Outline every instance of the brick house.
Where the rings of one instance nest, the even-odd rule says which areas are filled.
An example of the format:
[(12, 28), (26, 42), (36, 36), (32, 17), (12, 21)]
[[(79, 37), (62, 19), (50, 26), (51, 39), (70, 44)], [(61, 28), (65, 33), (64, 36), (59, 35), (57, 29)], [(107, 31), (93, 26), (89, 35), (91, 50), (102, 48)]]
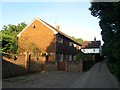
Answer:
[(44, 54), (44, 53), (48, 55), (48, 60), (47, 60), (48, 62), (55, 61), (63, 62), (67, 60), (67, 61), (71, 61), (75, 59), (75, 55), (80, 51), (81, 45), (82, 44), (80, 44), (75, 41), (69, 36), (59, 30), (59, 26), (56, 27), (56, 28), (52, 26), (46, 22), (42, 20), (39, 18), (35, 18), (32, 22), (17, 35), (18, 39), (18, 52), (20, 53), (27, 52), (31, 52), (31, 46), (35, 46), (40, 49), (40, 53)]

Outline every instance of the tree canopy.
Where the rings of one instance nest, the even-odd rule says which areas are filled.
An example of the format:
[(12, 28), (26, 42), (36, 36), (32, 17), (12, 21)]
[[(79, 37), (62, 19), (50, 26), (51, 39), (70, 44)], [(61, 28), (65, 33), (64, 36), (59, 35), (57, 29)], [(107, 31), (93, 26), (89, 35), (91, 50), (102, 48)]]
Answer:
[(101, 32), (103, 41), (104, 41), (104, 47), (103, 45), (104, 53), (105, 55), (115, 57), (113, 58), (119, 59), (120, 57), (120, 37), (119, 39), (120, 33), (120, 25), (117, 23), (119, 23), (119, 19), (120, 17), (118, 13), (119, 11), (119, 3), (115, 2), (91, 2), (91, 7), (88, 9), (90, 10), (92, 15), (99, 18), (100, 19), (99, 23), (99, 27), (100, 26), (102, 30)]
[(0, 30), (1, 35), (1, 39), (0, 40), (2, 41), (0, 41), (2, 44), (1, 52), (2, 51), (3, 52), (16, 53), (17, 53), (17, 43), (18, 45), (17, 40), (17, 35), (21, 30), (22, 32), (23, 28), (25, 28), (27, 25), (23, 22), (21, 23), (20, 23), (17, 25), (8, 24), (10, 25), (4, 25), (1, 31)]
[(74, 40), (80, 44), (84, 41), (83, 40), (82, 38), (76, 38), (73, 36), (72, 35), (73, 40)]
[(91, 11), (91, 15), (95, 16), (93, 17), (98, 17), (99, 19), (99, 25), (102, 30), (101, 32), (102, 38), (104, 42), (103, 47), (103, 54), (107, 56), (108, 56), (110, 62), (111, 60), (112, 62), (117, 64), (120, 63), (120, 24), (119, 26), (120, 17), (119, 13), (120, 9), (120, 3), (118, 2), (91, 2), (91, 7), (88, 9)]

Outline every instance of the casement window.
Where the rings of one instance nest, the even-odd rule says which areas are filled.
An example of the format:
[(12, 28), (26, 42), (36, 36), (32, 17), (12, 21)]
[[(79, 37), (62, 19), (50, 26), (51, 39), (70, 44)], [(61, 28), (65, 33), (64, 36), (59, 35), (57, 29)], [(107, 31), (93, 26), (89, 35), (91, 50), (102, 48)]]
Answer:
[(57, 54), (57, 60), (59, 61), (63, 61), (63, 54)]

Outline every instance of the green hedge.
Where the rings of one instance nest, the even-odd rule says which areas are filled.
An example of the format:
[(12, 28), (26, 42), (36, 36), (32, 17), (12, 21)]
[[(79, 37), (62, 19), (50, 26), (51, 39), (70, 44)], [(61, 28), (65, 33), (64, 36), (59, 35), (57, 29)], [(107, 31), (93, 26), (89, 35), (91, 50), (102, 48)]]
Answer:
[(108, 59), (107, 64), (108, 68), (111, 73), (117, 77), (120, 82), (120, 68), (119, 70), (120, 66), (119, 67), (118, 63), (116, 63), (110, 62)]
[(83, 61), (83, 70), (84, 72), (89, 70), (95, 63), (94, 61), (90, 60), (85, 60), (87, 61)]

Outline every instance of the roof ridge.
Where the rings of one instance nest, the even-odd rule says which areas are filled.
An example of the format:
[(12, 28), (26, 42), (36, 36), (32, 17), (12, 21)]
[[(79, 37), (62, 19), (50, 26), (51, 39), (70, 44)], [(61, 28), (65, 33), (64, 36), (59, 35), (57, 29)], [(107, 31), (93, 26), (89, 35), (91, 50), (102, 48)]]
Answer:
[(43, 20), (38, 17), (35, 17), (23, 30), (16, 36), (19, 37), (26, 29), (27, 28), (36, 20), (37, 20), (45, 24), (51, 29), (53, 29), (57, 32), (61, 34), (71, 40), (79, 45), (82, 45), (80, 44), (71, 37), (59, 30), (54, 27)]

